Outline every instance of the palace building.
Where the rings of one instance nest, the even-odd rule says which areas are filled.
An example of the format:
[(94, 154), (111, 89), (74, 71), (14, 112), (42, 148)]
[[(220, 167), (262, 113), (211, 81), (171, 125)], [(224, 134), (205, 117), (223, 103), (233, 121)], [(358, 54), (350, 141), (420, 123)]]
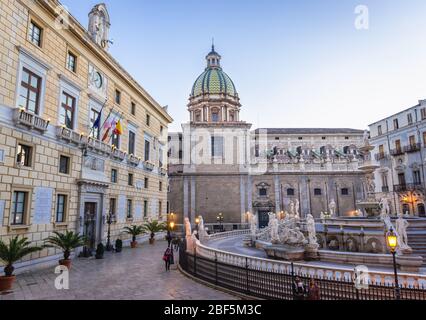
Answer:
[(426, 158), (426, 100), (420, 100), (418, 104), (374, 123), (370, 125), (371, 144), (375, 146), (375, 159), (380, 167), (375, 173), (375, 179), (376, 191), (380, 198), (388, 198), (391, 208), (392, 214), (403, 213), (412, 216), (426, 217), (425, 202), (426, 179), (424, 165)]
[[(160, 106), (108, 52), (111, 42), (108, 37), (111, 21), (105, 4), (96, 5), (89, 14), (89, 25), (87, 29), (65, 11), (57, 0), (24, 1), (0, 1), (0, 239), (5, 240), (16, 235), (25, 236), (37, 246), (54, 231), (71, 230), (86, 235), (93, 250), (99, 242), (105, 242), (107, 234), (107, 221), (111, 222), (111, 241), (117, 238), (128, 239), (122, 232), (124, 226), (143, 223), (147, 219), (165, 219), (167, 207), (167, 127), (172, 120), (165, 107)], [(45, 249), (28, 258), (35, 262), (56, 259), (59, 252), (54, 249)]]
[(365, 198), (366, 194), (364, 181), (365, 173), (358, 169), (363, 159), (358, 149), (363, 143), (363, 130), (333, 128), (329, 129), (315, 128), (310, 129), (262, 128), (252, 130), (250, 124), (243, 121), (240, 99), (234, 83), (221, 67), (221, 57), (213, 47), (206, 57), (206, 69), (195, 81), (190, 94), (188, 108), (190, 122), (182, 124), (182, 132), (169, 134), (169, 210), (177, 216), (180, 222), (186, 216), (194, 223), (196, 216), (202, 215), (207, 225), (211, 224), (224, 223), (227, 229), (237, 228), (247, 222), (248, 212), (258, 215), (260, 227), (268, 225), (268, 212), (280, 213), (286, 212), (296, 205), (302, 218), (310, 213), (317, 217), (323, 212), (329, 212), (331, 203), (335, 204), (337, 216), (353, 216), (358, 214), (357, 202)]

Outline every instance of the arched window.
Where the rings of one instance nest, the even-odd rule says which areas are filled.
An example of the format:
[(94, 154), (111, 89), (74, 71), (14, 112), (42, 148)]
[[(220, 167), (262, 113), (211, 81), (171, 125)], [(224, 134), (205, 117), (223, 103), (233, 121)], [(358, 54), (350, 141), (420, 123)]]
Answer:
[(408, 214), (406, 213), (410, 214), (410, 206), (407, 204), (403, 204), (402, 209), (403, 210), (403, 214)]
[(418, 213), (418, 214), (420, 217), (424, 217), (426, 216), (425, 205), (422, 203), (421, 203), (417, 205)]
[(213, 109), (212, 112), (212, 118), (211, 116), (212, 122), (218, 122), (219, 120), (219, 111), (217, 109)]
[(198, 110), (195, 114), (195, 122), (201, 122), (201, 112), (199, 111)]

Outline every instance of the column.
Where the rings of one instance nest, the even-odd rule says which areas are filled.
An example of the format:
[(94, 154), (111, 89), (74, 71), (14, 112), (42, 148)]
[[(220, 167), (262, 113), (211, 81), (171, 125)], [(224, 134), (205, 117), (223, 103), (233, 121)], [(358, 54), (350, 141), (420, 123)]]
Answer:
[(189, 194), (188, 193), (188, 186), (189, 188), (188, 181), (188, 177), (184, 177), (183, 180), (183, 210), (184, 218), (188, 218), (189, 217), (188, 198)]
[(190, 193), (191, 198), (190, 203), (190, 208), (191, 222), (194, 223), (195, 223), (195, 218), (196, 214), (195, 207), (196, 204), (195, 199), (196, 193), (196, 189), (195, 182), (196, 184), (195, 176), (193, 176), (191, 177), (190, 190), (191, 195)]
[(245, 176), (241, 175), (240, 178), (240, 193), (241, 217), (241, 223), (245, 223), (246, 221), (246, 216), (245, 195), (246, 191), (245, 190)]
[(280, 185), (279, 176), (277, 175), (274, 176), (275, 201), (275, 206), (276, 210), (275, 210), (277, 213), (281, 211), (280, 200)]
[(253, 210), (252, 201), (252, 178), (249, 173), (247, 180), (247, 207), (249, 212), (253, 214), (254, 214)]

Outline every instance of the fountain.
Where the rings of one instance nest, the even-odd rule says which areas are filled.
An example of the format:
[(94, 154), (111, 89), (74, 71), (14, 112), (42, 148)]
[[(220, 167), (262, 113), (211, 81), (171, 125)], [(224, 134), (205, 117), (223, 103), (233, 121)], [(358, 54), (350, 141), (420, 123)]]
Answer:
[(359, 148), (359, 150), (364, 160), (357, 168), (365, 173), (365, 177), (363, 183), (364, 195), (365, 195), (363, 200), (357, 201), (357, 206), (359, 211), (364, 212), (366, 217), (377, 217), (380, 212), (380, 203), (376, 199), (375, 194), (374, 171), (380, 167), (372, 159), (371, 151), (376, 147), (370, 145), (369, 140), (369, 134), (367, 130), (364, 133), (364, 145)]

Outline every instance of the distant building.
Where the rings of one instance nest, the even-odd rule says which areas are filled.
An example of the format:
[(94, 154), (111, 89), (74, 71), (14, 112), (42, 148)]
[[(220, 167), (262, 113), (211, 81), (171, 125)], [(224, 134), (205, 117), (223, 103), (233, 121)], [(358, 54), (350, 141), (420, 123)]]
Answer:
[(424, 165), (425, 161), (426, 129), (426, 100), (421, 100), (417, 105), (381, 120), (370, 125), (370, 132), (371, 144), (376, 147), (374, 151), (376, 160), (381, 166), (375, 173), (375, 178), (378, 197), (389, 197), (391, 201), (393, 214), (400, 213), (408, 214), (416, 216), (426, 216), (425, 207), (425, 183), (426, 179)]
[(268, 212), (279, 213), (289, 211), (299, 203), (299, 213), (303, 217), (310, 213), (317, 217), (323, 212), (330, 212), (329, 203), (335, 202), (338, 216), (352, 216), (356, 214), (356, 202), (364, 198), (363, 178), (365, 174), (358, 169), (359, 152), (357, 147), (363, 144), (363, 131), (352, 129), (261, 129), (251, 130), (251, 125), (241, 120), (241, 106), (235, 85), (221, 67), (221, 57), (213, 48), (206, 57), (207, 65), (203, 73), (196, 79), (190, 95), (188, 107), (191, 122), (182, 124), (182, 133), (169, 133), (169, 210), (179, 217), (180, 222), (186, 216), (194, 223), (196, 216), (202, 215), (207, 224), (218, 223), (218, 214), (222, 213), (228, 229), (247, 222), (247, 212), (257, 214), (260, 226), (268, 225)]

